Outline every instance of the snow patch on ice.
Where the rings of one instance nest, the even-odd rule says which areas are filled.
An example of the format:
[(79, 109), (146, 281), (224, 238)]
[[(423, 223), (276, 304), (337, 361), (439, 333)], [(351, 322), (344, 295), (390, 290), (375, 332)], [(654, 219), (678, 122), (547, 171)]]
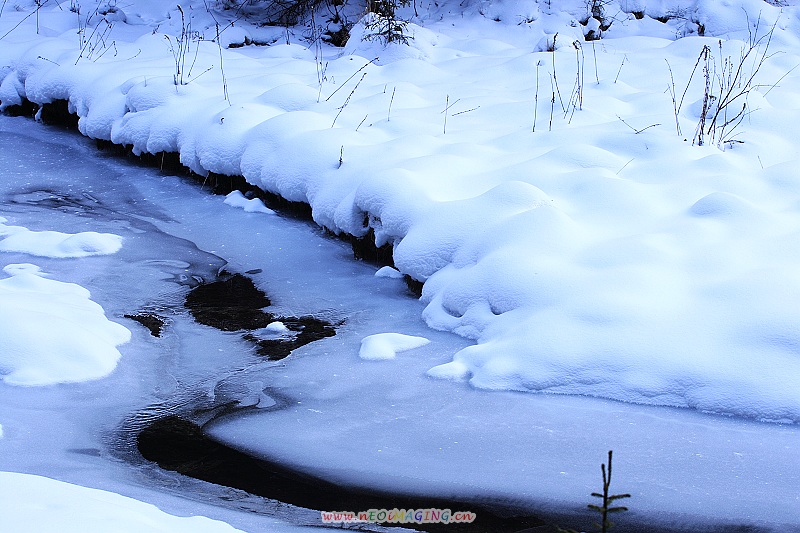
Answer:
[(283, 339), (296, 336), (298, 334), (291, 330), (281, 321), (275, 321), (268, 324), (264, 327), (250, 332), (250, 335), (258, 339), (264, 340)]
[(0, 373), (7, 384), (31, 386), (83, 381), (101, 378), (114, 371), (121, 354), (116, 347), (130, 340), (131, 335), (128, 329), (107, 319), (101, 306), (91, 300), (89, 291), (79, 285), (47, 279), (36, 265), (12, 264), (2, 270), (11, 277), (0, 280)]
[(430, 342), (427, 338), (396, 333), (382, 333), (368, 336), (362, 339), (359, 355), (362, 359), (369, 360), (381, 360), (394, 359), (398, 352), (406, 351), (426, 345)]
[(270, 214), (275, 214), (274, 211), (266, 207), (260, 199), (256, 198), (248, 199), (240, 191), (236, 190), (228, 194), (225, 198), (224, 203), (233, 207), (241, 208), (246, 212), (251, 212)]
[(58, 258), (74, 258), (98, 255), (106, 255), (116, 253), (122, 246), (122, 237), (114, 234), (91, 232), (83, 232), (75, 234), (70, 234), (54, 231), (33, 231), (21, 226), (10, 226), (3, 224), (8, 220), (0, 216), (0, 251), (25, 253), (36, 256)]
[(384, 266), (375, 272), (375, 277), (382, 277), (386, 278), (399, 279), (403, 278), (403, 274), (396, 269), (389, 266)]

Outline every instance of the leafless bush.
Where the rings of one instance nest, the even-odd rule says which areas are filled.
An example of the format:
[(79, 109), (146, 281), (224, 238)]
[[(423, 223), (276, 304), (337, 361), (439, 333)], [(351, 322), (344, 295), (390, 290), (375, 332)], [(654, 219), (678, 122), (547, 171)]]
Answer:
[[(234, 11), (238, 14), (268, 25), (293, 26), (297, 24), (305, 17), (323, 5), (336, 2), (337, 0), (218, 0), (223, 9)], [(343, 0), (337, 1), (344, 4)]]

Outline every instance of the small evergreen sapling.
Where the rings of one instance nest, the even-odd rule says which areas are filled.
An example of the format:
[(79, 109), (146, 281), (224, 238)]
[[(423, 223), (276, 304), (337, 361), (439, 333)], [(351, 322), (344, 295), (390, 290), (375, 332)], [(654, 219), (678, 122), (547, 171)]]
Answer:
[(606, 465), (601, 463), (601, 468), (603, 480), (603, 493), (592, 493), (591, 496), (602, 499), (602, 506), (591, 504), (587, 506), (601, 515), (601, 524), (594, 524), (601, 528), (602, 533), (606, 533), (608, 529), (612, 527), (613, 523), (608, 518), (608, 514), (628, 511), (628, 507), (620, 506), (611, 507), (613, 503), (617, 500), (631, 497), (631, 495), (626, 493), (625, 494), (609, 495), (609, 488), (611, 483), (612, 467), (612, 450), (608, 451), (608, 467), (606, 472)]
[[(602, 505), (589, 504), (588, 508), (600, 514), (601, 519), (601, 523), (595, 523), (595, 527), (599, 528), (601, 533), (606, 533), (614, 524), (608, 518), (609, 514), (617, 513), (627, 511), (629, 508), (622, 506), (613, 506), (614, 502), (618, 500), (631, 497), (630, 493), (613, 495), (609, 494), (612, 471), (612, 450), (608, 451), (608, 468), (605, 464), (601, 464), (601, 469), (603, 481), (603, 493), (591, 492), (591, 496), (602, 499)], [(571, 529), (565, 529), (558, 527), (559, 533), (579, 533)]]

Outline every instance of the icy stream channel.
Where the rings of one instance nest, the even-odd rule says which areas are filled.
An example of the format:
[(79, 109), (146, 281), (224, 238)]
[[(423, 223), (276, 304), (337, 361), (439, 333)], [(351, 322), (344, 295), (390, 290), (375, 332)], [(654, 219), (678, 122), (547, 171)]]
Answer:
[[(73, 233), (92, 231), (122, 236), (122, 247), (114, 254), (75, 259), (38, 257), (18, 252), (0, 252), (0, 266), (33, 262), (52, 278), (86, 287), (108, 317), (133, 332), (114, 371), (105, 378), (73, 384), (23, 387), (0, 382), (0, 470), (37, 474), (134, 497), (178, 515), (203, 514), (247, 531), (294, 531), (298, 524), (319, 524), (319, 514), (173, 474), (140, 459), (125, 432), (148, 419), (195, 406), (232, 403), (249, 408), (212, 420), (205, 432), (220, 442), (337, 483), (396, 494), (433, 496), (544, 514), (570, 527), (587, 527), (593, 518), (584, 512), (589, 493), (599, 489), (599, 467), (608, 449), (614, 449), (614, 490), (631, 493), (630, 512), (618, 517), (619, 530), (714, 531), (800, 531), (800, 431), (795, 427), (710, 416), (686, 410), (637, 406), (587, 398), (480, 391), (460, 383), (432, 379), (424, 373), (469, 343), (462, 338), (429, 329), (421, 319), (422, 305), (409, 296), (401, 279), (376, 275), (376, 268), (353, 260), (349, 247), (309, 224), (263, 212), (246, 212), (188, 182), (103, 156), (87, 140), (25, 121), (0, 116), (0, 215), (16, 226)], [(222, 332), (196, 323), (182, 305), (186, 294), (196, 283), (213, 279), (223, 266), (230, 272), (246, 273), (269, 295), (274, 313), (286, 316), (314, 315), (339, 323), (337, 334), (298, 348), (286, 360), (268, 361), (239, 332)], [(144, 311), (158, 314), (166, 321), (160, 338), (124, 315)], [(259, 333), (267, 337), (284, 333), (277, 324)]]

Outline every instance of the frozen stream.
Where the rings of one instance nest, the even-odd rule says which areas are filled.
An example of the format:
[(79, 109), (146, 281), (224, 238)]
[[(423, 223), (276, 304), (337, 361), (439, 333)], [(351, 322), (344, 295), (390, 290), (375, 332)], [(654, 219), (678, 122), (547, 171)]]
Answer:
[[(407, 495), (426, 495), (547, 514), (571, 527), (582, 527), (592, 519), (583, 515), (589, 492), (599, 490), (599, 465), (608, 449), (615, 449), (614, 488), (633, 495), (617, 530), (680, 531), (800, 531), (800, 433), (795, 427), (710, 416), (686, 410), (646, 407), (584, 398), (478, 391), (462, 383), (434, 380), (424, 373), (469, 343), (462, 338), (429, 329), (420, 318), (422, 305), (409, 296), (402, 280), (375, 276), (375, 267), (354, 261), (349, 246), (300, 221), (230, 207), (193, 183), (121, 162), (97, 152), (90, 141), (20, 119), (0, 117), (0, 215), (26, 228), (116, 233), (125, 239), (119, 253), (87, 259), (52, 259), (2, 252), (2, 264), (35, 263), (54, 278), (85, 286), (111, 319), (133, 331), (132, 342), (121, 346), (122, 360), (108, 378), (71, 385), (24, 387), (0, 384), (0, 470), (33, 473), (135, 497), (175, 514), (204, 514), (249, 531), (293, 531), (296, 524), (318, 524), (319, 514), (179, 476), (141, 460), (123, 434), (131, 425), (184, 408), (235, 402), (251, 408), (212, 421), (206, 431), (219, 441), (337, 483)], [(214, 278), (223, 265), (230, 272), (247, 273), (272, 299), (272, 312), (288, 316), (313, 315), (342, 323), (335, 336), (306, 345), (282, 361), (266, 361), (238, 332), (226, 333), (195, 323), (182, 304), (189, 287)], [(381, 361), (358, 357), (362, 338), (386, 331), (424, 338), (432, 342)], [(155, 312), (167, 320), (160, 338), (124, 315), (142, 311)]]
[[(298, 528), (271, 516), (286, 518), (294, 523), (318, 523), (320, 515), (163, 471), (138, 457), (134, 435), (123, 434), (131, 425), (190, 406), (203, 407), (255, 394), (256, 402), (264, 385), (248, 375), (283, 366), (257, 355), (254, 346), (237, 333), (226, 333), (195, 323), (182, 305), (187, 292), (201, 280), (213, 280), (223, 265), (236, 272), (264, 270), (251, 276), (258, 284), (268, 284), (275, 313), (340, 317), (348, 314), (353, 324), (367, 320), (372, 305), (358, 303), (365, 293), (350, 296), (347, 290), (356, 276), (372, 284), (364, 289), (396, 302), (413, 301), (404, 296), (402, 283), (374, 279), (374, 269), (350, 260), (348, 246), (325, 236), (309, 224), (232, 208), (193, 183), (127, 164), (97, 151), (90, 140), (26, 120), (0, 116), (0, 213), (12, 224), (36, 230), (113, 233), (123, 237), (123, 248), (115, 254), (81, 259), (55, 259), (8, 252), (0, 254), (2, 265), (33, 262), (52, 278), (85, 286), (110, 319), (126, 326), (133, 333), (131, 342), (119, 347), (123, 357), (113, 374), (97, 381), (41, 387), (23, 387), (0, 384), (0, 418), (4, 432), (0, 444), (0, 470), (38, 474), (89, 487), (101, 488), (156, 504), (163, 510), (180, 515), (199, 514), (219, 519), (249, 531), (293, 531)], [(160, 338), (153, 337), (145, 327), (123, 316), (144, 311), (158, 314), (167, 322)], [(332, 291), (321, 295), (313, 286), (321, 282)], [(401, 319), (413, 320), (411, 305)]]

